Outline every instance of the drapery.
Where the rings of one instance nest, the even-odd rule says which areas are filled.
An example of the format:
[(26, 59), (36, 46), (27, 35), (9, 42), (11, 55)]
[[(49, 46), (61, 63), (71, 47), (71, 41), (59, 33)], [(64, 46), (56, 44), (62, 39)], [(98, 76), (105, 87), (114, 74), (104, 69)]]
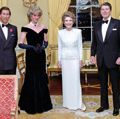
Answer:
[(106, 0), (98, 0), (99, 2), (99, 4), (101, 4)]
[(53, 45), (57, 44), (57, 38), (59, 27), (61, 24), (61, 18), (64, 12), (67, 11), (68, 8), (70, 4), (71, 0), (48, 0), (49, 4), (48, 2), (49, 10), (48, 8), (49, 22), (48, 30), (49, 28), (48, 36), (49, 44), (53, 44), (51, 45), (55, 44)]

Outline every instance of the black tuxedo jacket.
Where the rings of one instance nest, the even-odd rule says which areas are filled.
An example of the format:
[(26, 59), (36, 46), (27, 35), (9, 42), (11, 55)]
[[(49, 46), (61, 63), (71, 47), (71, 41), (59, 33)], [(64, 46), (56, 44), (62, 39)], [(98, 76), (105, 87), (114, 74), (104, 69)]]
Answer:
[(17, 44), (18, 37), (17, 32), (17, 27), (13, 25), (9, 24), (8, 25), (8, 36), (7, 41), (5, 37), (2, 29), (0, 25), (0, 70), (8, 70), (15, 69), (16, 67), (16, 63), (17, 65), (16, 60), (16, 55), (15, 48)]
[(97, 63), (98, 67), (101, 67), (104, 59), (105, 65), (109, 68), (113, 68), (117, 66), (115, 62), (116, 62), (117, 58), (120, 57), (120, 21), (116, 19), (111, 18), (111, 20), (108, 27), (106, 34), (105, 40), (103, 43), (102, 32), (102, 21), (97, 22), (94, 27), (93, 32), (94, 36), (93, 34), (93, 39), (91, 47), (91, 56), (95, 56), (96, 54), (97, 59)]

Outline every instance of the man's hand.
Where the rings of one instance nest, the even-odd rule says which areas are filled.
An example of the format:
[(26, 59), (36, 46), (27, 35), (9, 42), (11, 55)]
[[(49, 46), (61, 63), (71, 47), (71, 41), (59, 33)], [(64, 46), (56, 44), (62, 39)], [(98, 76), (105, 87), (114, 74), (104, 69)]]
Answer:
[(120, 57), (118, 57), (116, 61), (116, 64), (119, 65), (120, 65)]
[(96, 60), (95, 56), (91, 56), (90, 60), (91, 64), (96, 64)]

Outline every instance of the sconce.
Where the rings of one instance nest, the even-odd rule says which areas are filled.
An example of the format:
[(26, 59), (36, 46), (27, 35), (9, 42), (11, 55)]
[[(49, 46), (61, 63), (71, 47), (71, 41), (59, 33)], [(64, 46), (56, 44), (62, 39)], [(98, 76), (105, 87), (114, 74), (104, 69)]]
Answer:
[(30, 7), (37, 4), (37, 0), (23, 0), (23, 5), (26, 7)]

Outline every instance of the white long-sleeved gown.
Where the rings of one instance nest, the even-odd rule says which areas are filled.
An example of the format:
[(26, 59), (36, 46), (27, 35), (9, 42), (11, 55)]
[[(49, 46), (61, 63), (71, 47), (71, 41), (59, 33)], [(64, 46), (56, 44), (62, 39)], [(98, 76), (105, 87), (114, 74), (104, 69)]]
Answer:
[(83, 103), (82, 98), (82, 94), (80, 80), (80, 60), (82, 60), (82, 39), (81, 30), (79, 29), (73, 28), (73, 29), (69, 31), (66, 29), (59, 30), (58, 35), (58, 61), (62, 62), (61, 63), (62, 69), (62, 82), (63, 100), (63, 107), (64, 107), (75, 110), (78, 109), (85, 110), (86, 108), (84, 104)]

